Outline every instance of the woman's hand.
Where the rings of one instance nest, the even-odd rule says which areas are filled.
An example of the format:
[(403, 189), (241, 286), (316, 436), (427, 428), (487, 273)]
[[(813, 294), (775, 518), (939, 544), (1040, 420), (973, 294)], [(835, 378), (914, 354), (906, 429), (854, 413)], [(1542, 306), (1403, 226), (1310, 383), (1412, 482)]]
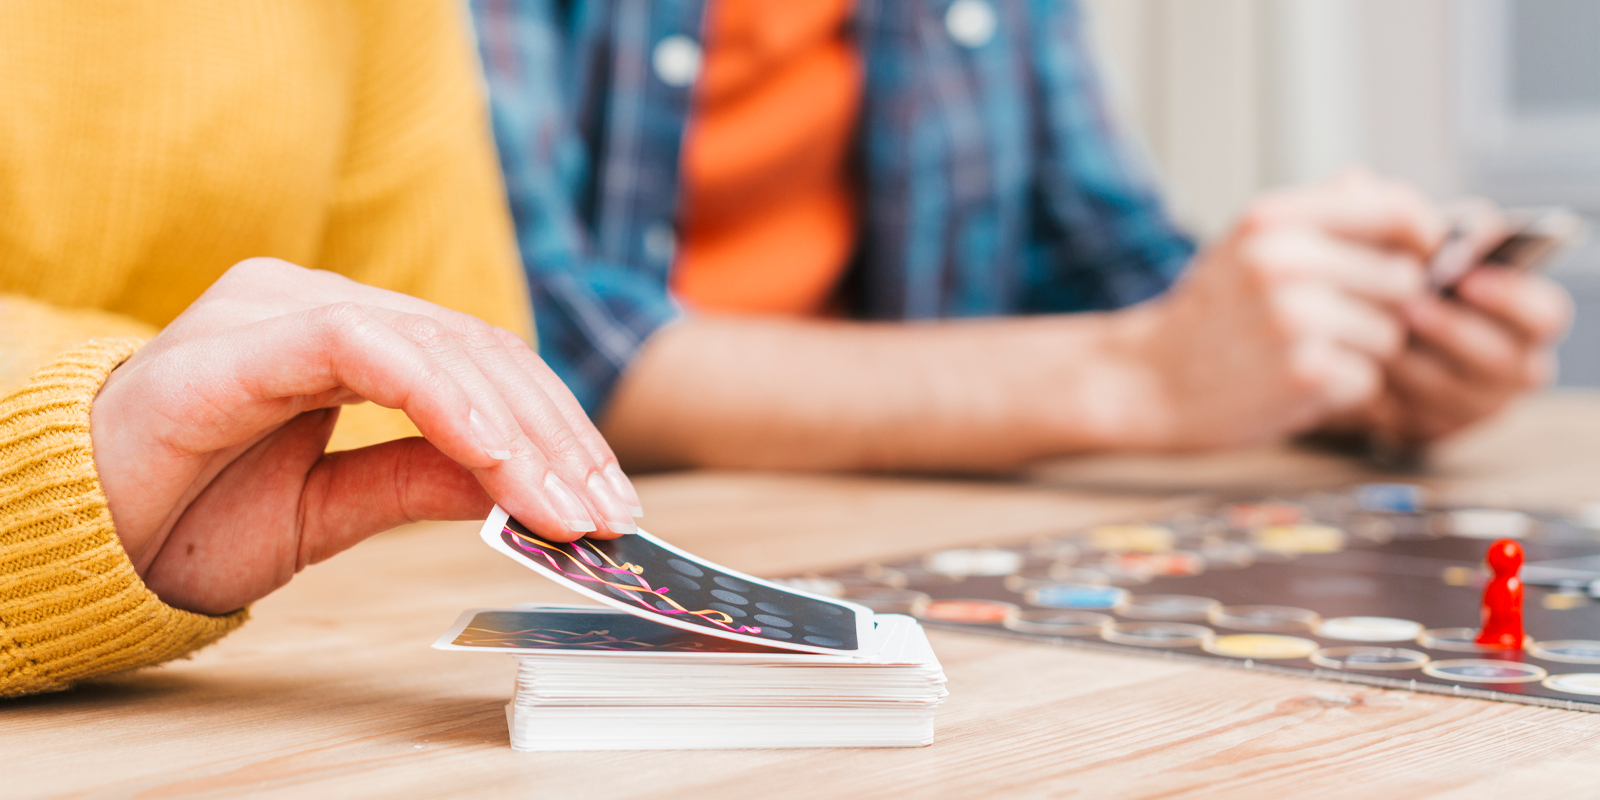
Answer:
[[(231, 612), (283, 585), (301, 568), (328, 558), (372, 534), (415, 520), (481, 518), (495, 501), (541, 535), (557, 540), (633, 533), (640, 502), (609, 448), (564, 385), (518, 336), (468, 316), (410, 297), (271, 259), (253, 259), (236, 265), (147, 346), (113, 372), (94, 401), (90, 419), (95, 461), (120, 540), (146, 584), (171, 606), (208, 614)], [(404, 411), (424, 435), (347, 452), (324, 453), (340, 406), (365, 400)]]

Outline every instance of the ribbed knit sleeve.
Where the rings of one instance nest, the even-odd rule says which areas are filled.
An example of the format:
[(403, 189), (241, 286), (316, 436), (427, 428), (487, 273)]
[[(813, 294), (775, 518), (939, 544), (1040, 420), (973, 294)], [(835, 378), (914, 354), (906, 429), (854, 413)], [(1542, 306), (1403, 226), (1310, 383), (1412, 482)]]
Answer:
[(79, 679), (152, 665), (183, 656), (222, 637), (246, 620), (245, 610), (223, 617), (207, 617), (166, 606), (142, 583), (118, 539), (93, 460), (89, 414), (92, 401), (108, 374), (140, 346), (138, 338), (95, 339), (70, 349), (36, 372), (28, 383), (0, 401), (0, 697), (63, 689)]

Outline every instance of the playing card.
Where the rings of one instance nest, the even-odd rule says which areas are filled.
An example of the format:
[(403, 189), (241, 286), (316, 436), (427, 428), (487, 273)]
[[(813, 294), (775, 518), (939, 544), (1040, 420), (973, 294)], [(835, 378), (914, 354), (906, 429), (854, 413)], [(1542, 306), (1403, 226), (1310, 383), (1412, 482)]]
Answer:
[(659, 624), (654, 621), (604, 607), (560, 605), (529, 605), (511, 609), (472, 609), (463, 613), (452, 627), (434, 644), (435, 649), (478, 651), (486, 650), (514, 654), (569, 653), (635, 655), (691, 654), (716, 656), (731, 655), (747, 656), (754, 655), (810, 659), (818, 656), (716, 637)]
[(644, 532), (608, 540), (583, 538), (570, 543), (550, 542), (536, 535), (496, 506), (479, 533), (486, 543), (522, 564), (578, 592), (613, 607), (654, 622), (723, 639), (790, 650), (839, 655), (860, 655), (872, 629), (872, 612), (865, 607), (788, 588), (722, 567), (672, 546)]

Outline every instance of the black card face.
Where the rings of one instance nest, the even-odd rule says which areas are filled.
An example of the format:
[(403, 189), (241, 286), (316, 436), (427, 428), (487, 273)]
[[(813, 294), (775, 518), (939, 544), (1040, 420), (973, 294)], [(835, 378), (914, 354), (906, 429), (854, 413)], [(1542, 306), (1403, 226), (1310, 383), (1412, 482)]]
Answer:
[(514, 519), (504, 518), (494, 545), (538, 571), (572, 587), (641, 616), (719, 636), (736, 636), (748, 641), (821, 652), (852, 652), (860, 649), (860, 626), (870, 625), (870, 613), (861, 618), (852, 606), (803, 595), (738, 575), (642, 533), (609, 540), (581, 539), (566, 544), (543, 540)]
[(497, 611), (479, 611), (449, 643), (458, 647), (490, 649), (646, 653), (718, 653), (772, 655), (797, 655), (792, 652), (734, 640), (722, 639), (655, 623), (623, 612)]

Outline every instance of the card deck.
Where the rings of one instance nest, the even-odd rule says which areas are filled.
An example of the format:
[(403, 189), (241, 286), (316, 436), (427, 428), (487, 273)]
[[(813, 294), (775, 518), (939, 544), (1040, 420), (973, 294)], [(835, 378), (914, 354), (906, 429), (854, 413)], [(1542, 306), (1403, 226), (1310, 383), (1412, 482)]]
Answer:
[(470, 609), (433, 645), (436, 649), (503, 653), (517, 656), (518, 669), (513, 700), (506, 708), (512, 748), (520, 750), (584, 750), (924, 746), (933, 740), (935, 710), (947, 694), (942, 668), (917, 620), (758, 579), (679, 550), (644, 532), (610, 540), (582, 539), (567, 543), (546, 541), (496, 507), (479, 534), (488, 545), (536, 572), (606, 606), (527, 604), (511, 609)]
[[(933, 740), (935, 711), (947, 694), (943, 672), (922, 628), (910, 616), (878, 614), (866, 654), (858, 657), (791, 652), (771, 654), (685, 652), (539, 651), (519, 653), (515, 691), (507, 712), (512, 745), (522, 751), (826, 747), (902, 747), (926, 745)], [(591, 607), (521, 606), (505, 622), (521, 631), (544, 625), (531, 619), (556, 619), (576, 611), (591, 621), (628, 616), (619, 612)], [(470, 637), (477, 621), (461, 628)], [(498, 650), (458, 645), (450, 649)], [(646, 619), (641, 624), (672, 630)]]

